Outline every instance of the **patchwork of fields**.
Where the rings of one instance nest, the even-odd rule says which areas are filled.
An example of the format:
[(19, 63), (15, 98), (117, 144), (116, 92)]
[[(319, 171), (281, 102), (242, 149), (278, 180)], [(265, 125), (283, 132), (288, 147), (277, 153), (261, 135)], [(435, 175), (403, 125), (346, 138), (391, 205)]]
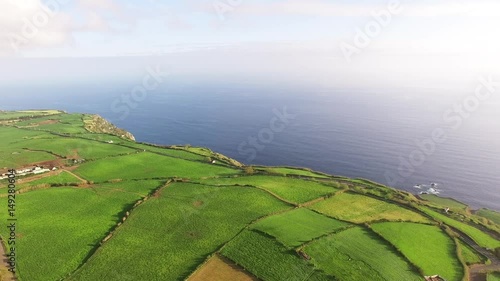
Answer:
[[(141, 280), (242, 280), (346, 280), (350, 281), (383, 280), (424, 280), (424, 276), (438, 274), (449, 281), (468, 280), (464, 264), (484, 264), (487, 259), (475, 250), (481, 245), (489, 258), (494, 259), (493, 250), (499, 246), (500, 213), (490, 210), (480, 210), (471, 215), (467, 206), (454, 200), (425, 195), (423, 199), (361, 179), (352, 180), (289, 167), (246, 166), (208, 149), (196, 147), (161, 147), (138, 143), (119, 135), (90, 132), (83, 122), (90, 122), (89, 115), (67, 114), (58, 111), (0, 112), (0, 171), (5, 174), (7, 168), (20, 168), (41, 165), (58, 168), (44, 174), (17, 178), (16, 210), (19, 223), (16, 234), (17, 276), (20, 281)], [(7, 180), (0, 180), (0, 197), (7, 202)], [(0, 206), (0, 220), (7, 220), (7, 203)], [(9, 235), (7, 228), (1, 227), (0, 234), (4, 242)], [(488, 280), (498, 280), (499, 275), (488, 274)], [(451, 215), (442, 211), (445, 206), (451, 207)], [(471, 220), (459, 221), (460, 216)], [(500, 261), (493, 259), (493, 266)]]

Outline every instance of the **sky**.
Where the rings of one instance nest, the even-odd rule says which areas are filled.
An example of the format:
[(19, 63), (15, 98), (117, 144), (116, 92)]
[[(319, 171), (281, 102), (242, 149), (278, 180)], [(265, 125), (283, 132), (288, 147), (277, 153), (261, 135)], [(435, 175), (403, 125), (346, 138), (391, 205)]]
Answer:
[[(98, 58), (170, 55), (175, 54), (197, 54), (185, 60), (193, 72), (200, 67), (200, 60), (214, 60), (211, 71), (235, 71), (234, 67), (224, 68), (224, 62), (239, 62), (239, 67), (255, 71), (265, 64), (281, 64), (280, 71), (288, 72), (287, 68), (306, 67), (316, 75), (335, 66), (339, 69), (351, 69), (350, 75), (372, 76), (381, 71), (403, 75), (425, 75), (429, 72), (438, 73), (446, 72), (454, 79), (467, 75), (496, 72), (500, 62), (500, 39), (498, 35), (500, 2), (487, 0), (424, 0), (420, 1), (406, 0), (335, 1), (329, 0), (185, 0), (181, 1), (161, 0), (0, 0), (0, 72), (5, 80), (20, 79), (19, 72), (26, 78), (36, 63), (35, 59)], [(19, 60), (30, 60), (32, 64), (22, 64)], [(49, 72), (59, 73), (51, 64)], [(86, 60), (82, 59), (75, 64), (84, 65)], [(12, 67), (20, 69), (17, 74), (12, 72)], [(260, 59), (260, 64), (251, 63)], [(177, 69), (187, 67), (176, 65)]]

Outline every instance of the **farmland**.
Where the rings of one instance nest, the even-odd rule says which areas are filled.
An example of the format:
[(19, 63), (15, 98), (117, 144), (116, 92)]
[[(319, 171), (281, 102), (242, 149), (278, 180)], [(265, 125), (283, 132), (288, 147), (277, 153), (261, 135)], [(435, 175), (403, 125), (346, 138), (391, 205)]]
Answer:
[(297, 179), (293, 178), (274, 176), (265, 176), (257, 175), (253, 176), (246, 176), (231, 178), (212, 179), (203, 182), (218, 185), (232, 185), (236, 184), (243, 185), (249, 185), (259, 187), (269, 191), (288, 201), (295, 203), (304, 203), (323, 196), (335, 193), (337, 189), (314, 181)]
[[(262, 216), (289, 208), (288, 206), (262, 191), (250, 188), (232, 187), (215, 188), (194, 184), (175, 183), (163, 189), (158, 197), (153, 197), (138, 207), (132, 214), (124, 225), (118, 229), (113, 238), (100, 249), (97, 255), (92, 258), (69, 280), (155, 280), (156, 276), (162, 276), (162, 280), (176, 280), (180, 277), (186, 278), (204, 259), (237, 234), (243, 228), (252, 221)], [(129, 266), (132, 258), (134, 266)], [(240, 198), (248, 198), (242, 202)]]
[(0, 120), (9, 120), (23, 118), (27, 118), (31, 117), (40, 116), (53, 115), (62, 113), (61, 111), (53, 110), (26, 110), (24, 111), (18, 111), (12, 112), (4, 111), (0, 111)]
[(41, 139), (39, 140), (32, 140), (20, 142), (20, 145), (29, 149), (35, 150), (43, 150), (63, 157), (72, 158), (97, 159), (116, 155), (129, 154), (136, 152), (136, 150), (120, 146), (112, 146), (109, 144), (76, 138), (64, 138), (60, 137), (49, 141)]
[[(467, 264), (484, 264), (486, 259), (476, 252), (477, 246), (472, 240), (489, 250), (500, 246), (499, 240), (485, 231), (486, 227), (495, 231), (499, 213), (488, 210), (473, 211), (467, 206), (451, 199), (426, 196), (422, 200), (411, 194), (386, 187), (368, 180), (325, 175), (304, 168), (247, 166), (207, 148), (186, 146), (157, 146), (135, 142), (133, 136), (95, 115), (65, 113), (57, 111), (41, 112), (0, 112), (0, 166), (3, 174), (9, 169), (31, 168), (37, 165), (56, 169), (45, 174), (18, 176), (16, 184), (17, 252), (17, 277), (19, 281), (152, 280), (333, 280), (423, 280), (423, 275), (440, 274), (449, 281), (460, 280), (465, 271), (458, 259), (457, 246)], [(0, 179), (0, 196), (5, 204), (0, 204), (0, 220), (7, 221), (7, 181)], [(491, 260), (493, 268), (498, 262), (492, 251), (477, 250)], [(9, 234), (5, 226), (0, 231), (4, 245)], [(447, 206), (453, 208), (450, 216), (438, 211)], [(459, 230), (455, 234), (445, 226), (437, 227), (440, 222)], [(5, 273), (6, 262), (0, 268), (0, 277)]]
[(220, 280), (243, 281), (258, 281), (258, 279), (254, 277), (244, 270), (228, 260), (218, 255), (214, 255), (202, 268), (197, 271), (187, 279), (190, 281)]
[(86, 163), (81, 166), (74, 172), (88, 180), (99, 182), (105, 181), (110, 179), (144, 179), (176, 177), (192, 177), (196, 178), (203, 177), (209, 177), (239, 174), (238, 170), (215, 165), (209, 165), (201, 163), (159, 155), (147, 152), (142, 152), (136, 154), (118, 157), (108, 158)]
[(488, 274), (487, 279), (487, 281), (500, 281), (500, 272), (496, 272)]
[(478, 253), (472, 248), (471, 247), (460, 240), (458, 240), (459, 246), (460, 250), (461, 248), (462, 255), (466, 264), (470, 265), (475, 264), (479, 264), (484, 263), (486, 259)]
[(409, 210), (403, 208), (399, 206), (366, 196), (349, 193), (342, 193), (320, 202), (310, 207), (317, 211), (338, 219), (358, 223), (382, 220), (422, 222), (429, 222), (426, 218), (421, 215)]
[(327, 178), (327, 176), (322, 174), (316, 173), (312, 171), (305, 169), (297, 169), (282, 167), (256, 167), (257, 170), (261, 170), (272, 174), (284, 175), (282, 176), (291, 175), (306, 176), (310, 177)]
[[(22, 202), (22, 206), (19, 210), (18, 216), (22, 218), (22, 223), (18, 230), (18, 255), (24, 257), (19, 262), (19, 272), (24, 280), (58, 280), (77, 268), (84, 258), (92, 251), (94, 247), (119, 220), (119, 215), (125, 206), (132, 204), (141, 197), (134, 194), (97, 188), (91, 189), (60, 188), (39, 190), (18, 195), (18, 200)], [(6, 235), (4, 226), (1, 230), (2, 236)], [(1, 212), (1, 218), (5, 220), (5, 212)]]
[(389, 245), (368, 230), (359, 227), (355, 227), (327, 237), (322, 238), (306, 246), (305, 251), (312, 257), (312, 261), (318, 268), (322, 269), (328, 274), (334, 275), (341, 280), (360, 281), (367, 280), (367, 277), (374, 281), (393, 280), (421, 280), (421, 276), (415, 270), (404, 258), (398, 255), (396, 251), (392, 250)]
[(413, 263), (422, 270), (425, 275), (439, 275), (450, 281), (459, 281), (462, 279), (463, 269), (456, 255), (456, 246), (453, 240), (444, 232), (435, 226), (411, 223), (388, 223), (376, 224), (372, 226), (374, 230), (386, 239), (398, 249)]
[(436, 219), (463, 232), (473, 239), (477, 243), (481, 246), (487, 248), (494, 249), (500, 246), (500, 241), (496, 239), (476, 228), (472, 226), (458, 221), (446, 216), (446, 215), (438, 213), (428, 208), (422, 208), (423, 211), (431, 216)]
[(500, 225), (500, 213), (491, 210), (485, 209), (481, 209), (476, 212), (476, 215), (486, 218), (495, 223)]
[(421, 198), (439, 207), (444, 208), (448, 207), (452, 210), (460, 211), (464, 211), (467, 207), (467, 205), (450, 198), (446, 198), (440, 197), (436, 195), (430, 194), (426, 194), (422, 195), (419, 195)]
[(34, 186), (46, 184), (49, 185), (64, 185), (68, 186), (72, 184), (79, 183), (80, 183), (80, 180), (66, 171), (61, 171), (61, 172), (53, 176), (45, 177), (38, 180), (32, 181), (25, 183), (22, 182), (24, 181), (19, 181), (20, 185), (20, 187), (25, 186)]
[(262, 280), (289, 280), (294, 281), (305, 280), (314, 276), (311, 280), (328, 280), (328, 277), (317, 271), (305, 261), (275, 240), (262, 234), (248, 230), (241, 233), (236, 239), (232, 241), (222, 250), (222, 254), (234, 261), (249, 271)]
[(296, 247), (315, 238), (325, 235), (349, 226), (349, 224), (325, 217), (307, 209), (303, 208), (299, 208), (289, 212), (269, 217), (251, 226), (251, 228), (264, 232), (276, 238), (285, 245), (292, 247)]

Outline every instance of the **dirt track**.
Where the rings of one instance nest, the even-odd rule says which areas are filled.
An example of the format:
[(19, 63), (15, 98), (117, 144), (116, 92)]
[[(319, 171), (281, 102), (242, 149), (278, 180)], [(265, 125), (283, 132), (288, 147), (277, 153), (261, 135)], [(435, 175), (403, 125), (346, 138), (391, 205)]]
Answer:
[(481, 254), (486, 257), (491, 261), (491, 265), (473, 265), (469, 267), (470, 274), (469, 275), (469, 281), (487, 281), (487, 272), (493, 272), (497, 271), (500, 272), (500, 259), (493, 254), (492, 252), (488, 251), (481, 247), (473, 240), (465, 234), (457, 229), (453, 228), (454, 232), (459, 234), (463, 241), (474, 249)]

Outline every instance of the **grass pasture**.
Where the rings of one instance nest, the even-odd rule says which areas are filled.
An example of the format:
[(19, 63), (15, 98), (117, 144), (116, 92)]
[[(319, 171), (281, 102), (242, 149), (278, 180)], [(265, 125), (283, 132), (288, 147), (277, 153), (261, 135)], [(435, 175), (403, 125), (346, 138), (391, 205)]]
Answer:
[(37, 130), (43, 130), (63, 134), (71, 134), (88, 133), (88, 131), (84, 128), (84, 124), (82, 119), (83, 115), (81, 114), (59, 114), (61, 115), (56, 115), (37, 118), (19, 122), (15, 124), (17, 126), (29, 128), (33, 128)]
[(12, 149), (11, 147), (11, 151), (0, 151), (0, 168), (6, 167), (11, 168), (19, 168), (25, 166), (29, 164), (55, 160), (57, 158), (52, 154), (46, 152), (32, 151), (28, 151), (20, 149)]
[(225, 258), (218, 255), (214, 255), (203, 267), (199, 269), (192, 275), (186, 281), (195, 281), (218, 280), (245, 281), (258, 281), (258, 279), (251, 275), (240, 267), (231, 262)]
[(297, 169), (286, 167), (266, 167), (256, 166), (255, 169), (259, 171), (263, 171), (274, 174), (283, 175), (283, 176), (292, 175), (303, 176), (321, 178), (329, 178), (325, 175), (316, 173), (313, 171), (307, 169), (295, 168)]
[(463, 242), (459, 239), (458, 240), (458, 245), (461, 250), (464, 261), (467, 265), (478, 264), (480, 264), (486, 261), (486, 259), (472, 248)]
[(63, 112), (56, 110), (27, 110), (25, 111), (0, 111), (0, 120), (9, 120), (23, 118), (28, 118), (32, 117), (50, 115), (60, 114)]
[(239, 170), (223, 167), (217, 165), (207, 164), (163, 156), (147, 152), (141, 152), (141, 153), (124, 156), (108, 158), (82, 164), (75, 172), (86, 179), (98, 182), (105, 181), (111, 179), (142, 179), (178, 177), (191, 178), (196, 178), (237, 174), (240, 172)]
[(349, 226), (349, 224), (326, 217), (304, 208), (295, 209), (295, 210), (272, 216), (258, 222), (251, 226), (251, 229), (255, 229), (266, 233), (272, 236), (285, 245), (291, 247), (297, 247), (313, 239)]
[(125, 223), (118, 229), (113, 238), (106, 242), (81, 270), (75, 273), (69, 280), (107, 280), (111, 281), (144, 280), (158, 280), (160, 275), (162, 280), (179, 280), (187, 277), (210, 255), (235, 236), (250, 222), (262, 216), (289, 208), (288, 206), (261, 190), (237, 187), (209, 187), (198, 184), (174, 183), (162, 190), (159, 196), (153, 197), (135, 209)]
[[(19, 257), (18, 262), (18, 272), (22, 280), (52, 281), (59, 280), (77, 268), (93, 248), (120, 219), (119, 214), (128, 206), (139, 200), (140, 196), (133, 194), (97, 188), (91, 189), (63, 188), (38, 190), (18, 195), (16, 200), (20, 203), (17, 208), (17, 215), (22, 221), (17, 228), (17, 253)], [(5, 221), (7, 212), (2, 204), (0, 218)], [(7, 237), (6, 228), (2, 227), (0, 232), (3, 237)]]
[(293, 250), (290, 250), (277, 241), (265, 235), (255, 231), (245, 230), (233, 240), (222, 250), (222, 254), (246, 269), (262, 280), (271, 281), (276, 281), (287, 280), (291, 281), (314, 280), (330, 280), (323, 273), (315, 270), (315, 268), (306, 261), (298, 256)]
[(71, 158), (97, 159), (111, 156), (134, 153), (136, 152), (136, 150), (112, 144), (110, 144), (78, 138), (62, 138), (57, 138), (50, 141), (44, 140), (33, 140), (25, 141), (20, 144), (29, 149), (33, 149), (47, 151), (64, 157)]
[(360, 227), (354, 227), (330, 236), (324, 237), (310, 244), (305, 247), (305, 252), (310, 255), (314, 264), (328, 274), (335, 276), (340, 280), (359, 281), (369, 280), (374, 281), (397, 280), (413, 281), (422, 280), (422, 278), (406, 260), (391, 248), (389, 244), (370, 231)]
[(422, 222), (429, 222), (429, 220), (417, 213), (394, 204), (362, 195), (345, 192), (332, 197), (326, 200), (318, 202), (310, 207), (312, 209), (338, 219), (348, 221), (355, 223), (361, 223), (380, 220)]
[(30, 152), (23, 149), (24, 145), (22, 144), (27, 140), (36, 141), (42, 139), (45, 141), (50, 141), (54, 136), (44, 132), (38, 132), (14, 128), (10, 127), (0, 126), (0, 149), (0, 168), (6, 167), (13, 168), (17, 168), (24, 165), (37, 162), (50, 161), (55, 159), (54, 156), (44, 152)]
[(77, 184), (82, 182), (77, 178), (71, 174), (65, 171), (61, 171), (60, 173), (52, 176), (48, 176), (40, 179), (24, 183), (23, 180), (19, 180), (18, 183), (18, 187), (22, 188), (23, 187), (31, 186), (44, 185), (44, 184), (51, 185), (66, 185), (68, 186), (72, 184)]
[(268, 176), (257, 175), (253, 176), (245, 176), (230, 178), (217, 178), (204, 181), (204, 182), (217, 185), (231, 185), (235, 184), (244, 185), (250, 185), (259, 187), (269, 191), (284, 199), (294, 203), (304, 203), (323, 196), (335, 193), (338, 190), (333, 187), (324, 185), (314, 181), (304, 180), (286, 177), (274, 176)]
[(484, 217), (497, 224), (500, 225), (500, 213), (492, 210), (486, 209), (483, 208), (483, 209), (478, 210), (475, 214), (478, 216)]
[(138, 149), (160, 154), (173, 157), (185, 159), (190, 160), (203, 161), (208, 163), (207, 157), (195, 153), (180, 149), (166, 148), (150, 145), (142, 144), (131, 142), (125, 144), (134, 147)]
[(468, 206), (460, 202), (450, 198), (439, 197), (439, 196), (431, 194), (422, 194), (424, 195), (419, 195), (421, 198), (431, 203), (436, 206), (443, 208), (449, 207), (451, 210), (458, 211), (465, 211)]
[(500, 281), (500, 272), (492, 272), (494, 273), (489, 273), (487, 276), (487, 281)]
[(460, 222), (449, 217), (443, 214), (441, 214), (428, 208), (423, 207), (422, 210), (423, 211), (437, 220), (442, 222), (461, 231), (467, 235), (475, 241), (480, 246), (485, 248), (494, 249), (500, 246), (500, 241), (496, 239), (482, 231), (470, 225)]
[(457, 256), (455, 243), (448, 235), (436, 226), (412, 223), (404, 223), (389, 222), (385, 223), (380, 223), (372, 225), (373, 230), (378, 233), (391, 243), (413, 263), (422, 270), (423, 274), (430, 276), (433, 275), (439, 275), (450, 281), (461, 281), (463, 276), (463, 268)]

